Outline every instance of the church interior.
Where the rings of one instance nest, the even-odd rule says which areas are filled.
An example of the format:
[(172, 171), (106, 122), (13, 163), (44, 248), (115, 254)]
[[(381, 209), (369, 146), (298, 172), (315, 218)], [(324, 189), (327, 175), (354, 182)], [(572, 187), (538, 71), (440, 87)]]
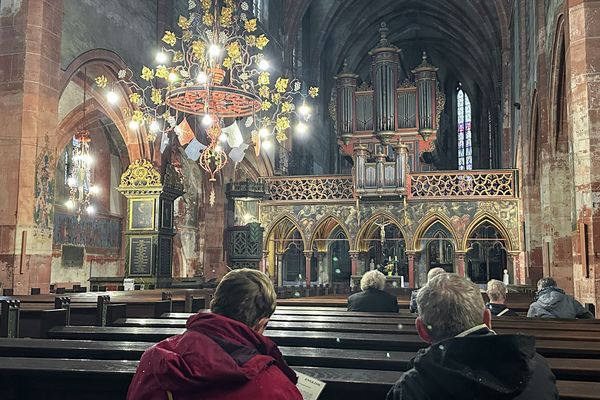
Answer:
[[(34, 296), (51, 299), (51, 308), (70, 295), (71, 320), (77, 320), (77, 301), (92, 300), (94, 312), (105, 307), (98, 322), (103, 327), (111, 314), (101, 300), (108, 292), (115, 302), (150, 298), (156, 294), (187, 312), (231, 270), (251, 267), (267, 274), (287, 307), (303, 300), (316, 307), (359, 290), (362, 274), (376, 268), (384, 273), (389, 290), (401, 297), (426, 284), (428, 271), (438, 266), (484, 287), (491, 278), (506, 282), (517, 303), (531, 302), (539, 278), (553, 277), (558, 286), (592, 311), (600, 302), (600, 0), (573, 0), (0, 0), (0, 166), (0, 299), (7, 300), (1, 311), (0, 336), (9, 335), (11, 301), (20, 301), (22, 323)], [(564, 380), (563, 393), (579, 391)]]

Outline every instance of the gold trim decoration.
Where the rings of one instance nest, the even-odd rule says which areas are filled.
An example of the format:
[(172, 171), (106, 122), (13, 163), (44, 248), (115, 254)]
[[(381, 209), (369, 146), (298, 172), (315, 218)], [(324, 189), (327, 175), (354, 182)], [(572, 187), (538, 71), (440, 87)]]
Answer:
[(145, 159), (139, 159), (134, 161), (121, 176), (120, 187), (121, 189), (130, 188), (162, 188), (160, 173), (154, 167), (151, 162)]

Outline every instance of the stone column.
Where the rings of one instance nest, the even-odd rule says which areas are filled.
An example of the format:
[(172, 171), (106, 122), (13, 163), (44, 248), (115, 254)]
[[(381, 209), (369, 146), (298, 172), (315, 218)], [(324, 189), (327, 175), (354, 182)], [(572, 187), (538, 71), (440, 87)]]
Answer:
[(318, 252), (317, 254), (318, 270), (318, 280), (321, 284), (325, 284), (329, 282), (327, 271), (327, 267), (325, 262), (325, 258), (327, 253), (322, 252)]
[(464, 252), (456, 252), (455, 254), (456, 256), (457, 274), (464, 277), (465, 276), (465, 259), (466, 253)]
[(600, 215), (600, 77), (600, 0), (569, 0), (566, 68), (569, 75), (567, 79), (568, 101), (568, 113), (569, 133), (573, 149), (575, 198), (578, 232), (573, 239), (573, 276), (575, 296), (583, 303), (591, 303), (600, 304), (600, 256)]
[[(22, 0), (2, 3), (0, 14), (0, 111), (2, 117), (2, 145), (0, 149), (0, 186), (4, 191), (0, 198), (0, 280), (5, 288), (13, 288), (15, 294), (29, 294), (30, 287), (39, 287), (43, 293), (49, 290), (51, 267), (54, 175), (56, 136), (61, 75), (60, 62), (63, 5), (63, 1)], [(51, 158), (44, 163), (44, 154)]]
[(359, 253), (355, 251), (350, 251), (352, 252), (349, 252), (351, 259), (351, 274), (353, 275), (357, 275), (358, 273), (358, 257)]
[(268, 258), (269, 252), (264, 250), (263, 251), (263, 255), (261, 265), (261, 271), (266, 274), (269, 275), (268, 262)]
[(311, 261), (313, 253), (313, 251), (312, 250), (308, 251), (304, 250), (305, 262), (305, 267), (306, 287), (310, 289), (311, 281)]
[(414, 263), (415, 253), (413, 252), (409, 252), (407, 251), (406, 253), (408, 261), (408, 265), (409, 283), (409, 287), (413, 288), (416, 287), (415, 284), (415, 274)]
[(277, 277), (277, 286), (279, 287), (283, 286), (283, 272), (282, 257), (282, 253), (275, 252), (275, 269)]

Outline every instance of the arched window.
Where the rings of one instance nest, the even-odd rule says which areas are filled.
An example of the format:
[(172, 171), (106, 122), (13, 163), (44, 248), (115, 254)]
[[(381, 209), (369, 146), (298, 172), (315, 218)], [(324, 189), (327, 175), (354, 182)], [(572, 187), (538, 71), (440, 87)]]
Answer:
[(463, 90), (461, 85), (459, 85), (457, 96), (457, 110), (458, 160), (458, 170), (470, 170), (473, 168), (472, 157), (471, 124), (471, 104), (468, 96)]
[(263, 25), (266, 24), (267, 14), (267, 8), (268, 0), (253, 0), (252, 3), (254, 16), (260, 21)]

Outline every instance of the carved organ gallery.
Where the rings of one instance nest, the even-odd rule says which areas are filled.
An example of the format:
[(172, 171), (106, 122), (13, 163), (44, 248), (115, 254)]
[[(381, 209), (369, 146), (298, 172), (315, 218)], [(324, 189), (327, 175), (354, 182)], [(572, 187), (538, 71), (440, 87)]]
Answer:
[(463, 160), (458, 171), (437, 171), (432, 168), (441, 113), (444, 109), (445, 97), (439, 86), (436, 67), (430, 64), (424, 52), (421, 64), (410, 70), (405, 69), (400, 57), (400, 50), (388, 41), (386, 24), (381, 24), (380, 41), (370, 53), (372, 59), (370, 79), (362, 82), (346, 63), (336, 78), (335, 94), (330, 109), (336, 128), (340, 151), (353, 160), (352, 175), (264, 177), (256, 182), (240, 182), (231, 184), (228, 192), (235, 205), (228, 233), (228, 256), (232, 267), (252, 266), (266, 271), (279, 286), (328, 284), (333, 285), (355, 285), (365, 271), (378, 268), (386, 273), (390, 285), (415, 287), (424, 284), (429, 268), (438, 267), (467, 276), (476, 283), (484, 283), (493, 278), (502, 280), (506, 269), (512, 283), (524, 283), (526, 278), (522, 262), (518, 182), (515, 170), (472, 170), (470, 120), (459, 122), (459, 130), (470, 132), (463, 136)]

